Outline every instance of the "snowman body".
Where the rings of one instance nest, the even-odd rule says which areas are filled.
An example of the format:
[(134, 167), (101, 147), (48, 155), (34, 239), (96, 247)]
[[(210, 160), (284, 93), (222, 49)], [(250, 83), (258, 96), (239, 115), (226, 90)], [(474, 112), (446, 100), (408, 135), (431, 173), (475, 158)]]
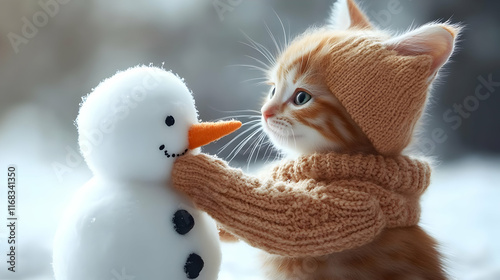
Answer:
[(217, 278), (221, 258), (216, 225), (207, 215), (195, 209), (189, 201), (174, 190), (161, 185), (153, 185), (145, 186), (138, 183), (112, 182), (94, 178), (79, 190), (67, 211), (57, 235), (54, 250), (55, 277), (59, 280), (144, 279), (152, 280), (169, 279), (199, 279), (208, 280)]
[(140, 66), (121, 72), (102, 82), (82, 103), (77, 120), (80, 149), (94, 177), (77, 192), (64, 214), (56, 234), (53, 251), (53, 267), (56, 280), (173, 280), (192, 279), (215, 280), (219, 271), (221, 256), (216, 225), (207, 215), (195, 209), (192, 203), (170, 186), (172, 168), (175, 158), (199, 150), (189, 150), (188, 132), (191, 126), (198, 123), (197, 113), (191, 93), (181, 79), (173, 73), (154, 67)]

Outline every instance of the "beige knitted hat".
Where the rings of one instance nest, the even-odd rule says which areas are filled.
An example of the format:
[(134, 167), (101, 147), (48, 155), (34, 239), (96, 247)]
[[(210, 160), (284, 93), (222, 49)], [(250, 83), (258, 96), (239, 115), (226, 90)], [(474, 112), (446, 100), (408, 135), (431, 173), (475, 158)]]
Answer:
[(410, 143), (414, 128), (424, 109), (430, 84), (440, 67), (445, 64), (453, 51), (455, 40), (460, 28), (456, 25), (444, 24), (429, 24), (391, 39), (384, 33), (374, 29), (364, 13), (360, 10), (353, 0), (338, 0), (332, 13), (330, 28), (342, 32), (341, 39), (332, 46), (321, 64), (326, 84), (366, 135), (379, 153), (386, 155), (398, 154)]
[[(431, 56), (398, 56), (395, 51), (386, 49), (381, 43), (362, 38), (346, 38), (347, 42), (333, 49), (326, 61), (325, 80), (330, 90), (338, 99), (353, 119), (367, 136), (379, 153), (389, 155), (400, 153), (410, 142), (415, 125), (422, 113), (426, 101), (432, 61)], [(351, 63), (355, 58), (357, 63)]]

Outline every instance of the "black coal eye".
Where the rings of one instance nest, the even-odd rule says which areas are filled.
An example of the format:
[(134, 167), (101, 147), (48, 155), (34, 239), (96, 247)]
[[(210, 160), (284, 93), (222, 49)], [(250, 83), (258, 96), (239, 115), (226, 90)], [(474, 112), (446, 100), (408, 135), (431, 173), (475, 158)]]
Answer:
[(299, 91), (296, 95), (294, 101), (295, 104), (298, 105), (303, 105), (307, 103), (311, 98), (311, 95), (304, 91)]
[(174, 125), (175, 121), (174, 117), (172, 116), (168, 116), (165, 120), (165, 124), (168, 126), (170, 126)]
[(274, 95), (275, 93), (275, 88), (274, 87), (271, 91), (269, 96), (270, 96), (271, 99)]

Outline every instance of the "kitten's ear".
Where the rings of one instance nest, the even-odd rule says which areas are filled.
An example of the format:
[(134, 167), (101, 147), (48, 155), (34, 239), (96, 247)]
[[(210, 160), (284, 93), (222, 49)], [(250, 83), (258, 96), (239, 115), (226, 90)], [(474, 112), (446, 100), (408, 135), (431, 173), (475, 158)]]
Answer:
[(428, 55), (432, 57), (433, 61), (431, 68), (431, 76), (435, 75), (440, 68), (446, 63), (452, 54), (455, 47), (456, 38), (457, 38), (460, 32), (460, 27), (457, 25), (443, 24), (427, 24), (417, 29), (397, 37), (388, 40), (385, 43), (388, 48), (396, 51), (401, 55), (407, 56)]
[(361, 10), (355, 2), (354, 0), (338, 0), (333, 4), (330, 16), (328, 20), (328, 26), (333, 29), (338, 30), (346, 30), (350, 28), (364, 28), (371, 29), (372, 27), (367, 17)]

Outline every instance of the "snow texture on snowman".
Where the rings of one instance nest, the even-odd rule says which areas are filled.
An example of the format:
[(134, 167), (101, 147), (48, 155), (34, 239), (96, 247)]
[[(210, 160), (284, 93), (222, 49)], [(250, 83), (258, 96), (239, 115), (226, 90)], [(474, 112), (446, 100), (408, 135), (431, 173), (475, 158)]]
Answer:
[(205, 214), (196, 209), (188, 199), (169, 186), (172, 167), (176, 157), (199, 152), (198, 147), (229, 133), (227, 126), (233, 131), (239, 127), (240, 122), (199, 123), (192, 95), (181, 79), (173, 73), (154, 67), (138, 66), (116, 74), (102, 82), (83, 100), (76, 123), (78, 128), (80, 149), (94, 177), (78, 191), (65, 212), (56, 234), (53, 251), (53, 266), (56, 280), (114, 280), (135, 279), (139, 280), (192, 279), (217, 280), (221, 259), (218, 235), (215, 223)]

